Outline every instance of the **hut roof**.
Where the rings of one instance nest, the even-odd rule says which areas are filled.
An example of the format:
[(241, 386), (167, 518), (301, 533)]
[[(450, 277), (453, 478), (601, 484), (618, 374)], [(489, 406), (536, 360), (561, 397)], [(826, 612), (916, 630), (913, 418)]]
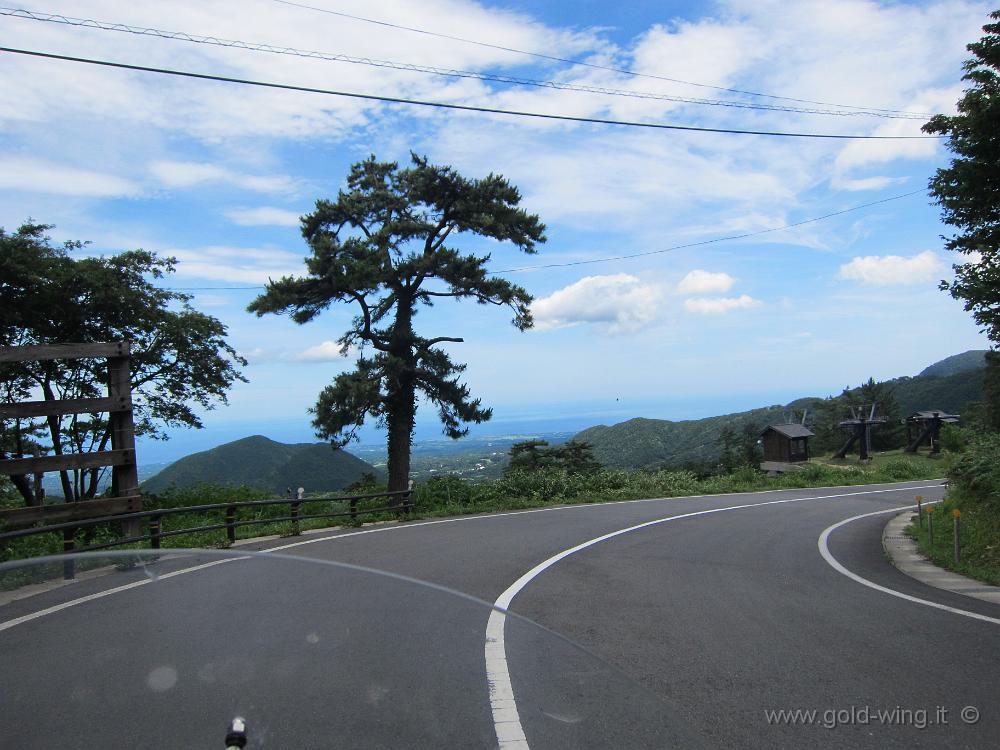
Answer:
[(946, 422), (955, 422), (959, 421), (959, 415), (950, 414), (942, 410), (922, 410), (914, 413), (907, 419), (916, 420), (927, 420), (932, 419), (936, 416)]
[(768, 430), (773, 430), (786, 437), (791, 438), (798, 438), (815, 436), (813, 432), (803, 425), (796, 423), (771, 425), (764, 430), (762, 434), (765, 434)]

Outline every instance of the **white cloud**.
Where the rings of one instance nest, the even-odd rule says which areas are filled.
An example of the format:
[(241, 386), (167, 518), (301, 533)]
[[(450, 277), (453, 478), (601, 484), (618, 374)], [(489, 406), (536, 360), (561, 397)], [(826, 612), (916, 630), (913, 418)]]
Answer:
[(905, 257), (896, 255), (855, 257), (851, 262), (841, 266), (838, 274), (839, 278), (857, 281), (863, 284), (879, 286), (916, 284), (935, 280), (942, 271), (944, 265), (938, 256), (932, 251), (925, 251), (912, 257)]
[(841, 189), (853, 192), (869, 190), (878, 190), (889, 186), (906, 182), (907, 178), (894, 178), (886, 176), (876, 176), (854, 179), (845, 177), (838, 175), (834, 175), (832, 182), (832, 186), (837, 189)]
[(39, 160), (0, 154), (0, 189), (97, 198), (113, 198), (134, 196), (140, 194), (140, 186), (133, 181), (105, 173)]
[(684, 306), (687, 311), (698, 314), (715, 315), (724, 314), (732, 310), (741, 309), (751, 309), (762, 306), (763, 302), (744, 294), (734, 298), (693, 298), (685, 300)]
[(225, 211), (224, 215), (234, 223), (241, 226), (282, 226), (295, 227), (299, 225), (300, 214), (294, 211), (271, 207), (259, 207), (255, 208), (233, 209)]
[(282, 175), (260, 176), (241, 174), (217, 165), (195, 162), (169, 161), (158, 161), (150, 164), (150, 171), (154, 177), (167, 187), (176, 188), (186, 188), (208, 183), (223, 183), (247, 190), (266, 193), (291, 193), (297, 186), (292, 178)]
[(586, 277), (543, 298), (537, 299), (531, 306), (538, 330), (547, 330), (589, 323), (608, 333), (633, 332), (651, 324), (656, 317), (662, 293), (656, 285), (644, 283), (637, 277), (626, 274)]
[(177, 257), (178, 262), (176, 274), (180, 277), (191, 277), (209, 280), (253, 284), (264, 284), (270, 279), (277, 279), (281, 277), (303, 275), (305, 271), (300, 254), (272, 248), (231, 247), (227, 246), (209, 246), (193, 249), (165, 249), (161, 255)]
[(730, 290), (736, 280), (728, 274), (720, 272), (716, 273), (698, 269), (689, 272), (677, 285), (677, 292), (682, 295), (724, 293)]
[(341, 345), (335, 341), (329, 340), (325, 340), (319, 344), (306, 349), (295, 356), (296, 361), (316, 363), (323, 362), (340, 361), (356, 357), (358, 352), (357, 347), (350, 345), (346, 354), (341, 354)]

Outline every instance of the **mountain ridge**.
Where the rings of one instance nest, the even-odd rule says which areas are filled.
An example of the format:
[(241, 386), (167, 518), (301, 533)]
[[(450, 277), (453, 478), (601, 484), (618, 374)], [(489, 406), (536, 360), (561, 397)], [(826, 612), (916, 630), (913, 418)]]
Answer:
[[(717, 459), (722, 432), (729, 429), (739, 432), (747, 425), (762, 425), (782, 422), (805, 409), (812, 410), (827, 400), (820, 397), (803, 397), (782, 405), (775, 405), (699, 419), (674, 421), (637, 417), (611, 425), (595, 425), (576, 434), (572, 439), (591, 443), (596, 459), (608, 468), (621, 469), (655, 469)], [(959, 414), (967, 404), (983, 399), (982, 367), (969, 367), (970, 362), (981, 361), (983, 351), (971, 350), (933, 364), (914, 377), (905, 376), (886, 381), (893, 391), (902, 416), (928, 407)]]
[(203, 451), (191, 454), (171, 464), (141, 484), (141, 491), (154, 494), (175, 486), (181, 488), (204, 482), (234, 485), (245, 485), (284, 494), (288, 488), (294, 490), (302, 486), (308, 493), (339, 490), (361, 478), (366, 472), (379, 476), (379, 471), (370, 464), (340, 449), (333, 450), (327, 443), (280, 443), (261, 435), (253, 435)]

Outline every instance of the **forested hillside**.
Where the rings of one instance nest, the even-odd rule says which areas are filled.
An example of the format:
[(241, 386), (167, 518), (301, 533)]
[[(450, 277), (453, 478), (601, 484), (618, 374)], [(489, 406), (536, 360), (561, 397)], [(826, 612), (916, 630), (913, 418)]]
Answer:
[[(968, 362), (982, 359), (982, 352), (967, 352), (936, 363), (915, 377), (902, 377), (864, 387), (830, 398), (803, 398), (790, 403), (697, 420), (676, 421), (636, 418), (610, 426), (600, 425), (581, 431), (572, 439), (591, 443), (596, 458), (606, 467), (622, 469), (655, 469), (718, 460), (726, 431), (739, 436), (752, 428), (758, 429), (791, 418), (798, 420), (806, 409), (808, 423), (818, 434), (813, 442), (816, 452), (831, 450), (841, 439), (837, 421), (850, 417), (850, 405), (870, 407), (872, 398), (869, 393), (878, 394), (878, 413), (891, 417), (891, 422), (873, 436), (876, 449), (899, 447), (903, 432), (898, 420), (918, 410), (935, 409), (960, 414), (966, 406), (983, 398), (983, 369), (968, 369)], [(932, 373), (954, 373), (939, 377)]]
[(377, 470), (366, 462), (342, 450), (334, 450), (327, 444), (284, 444), (256, 435), (222, 445), (210, 450), (190, 455), (178, 461), (143, 483), (141, 490), (147, 493), (161, 492), (171, 486), (184, 487), (202, 483), (245, 485), (282, 494), (289, 488), (303, 487), (308, 492), (317, 492), (338, 490), (360, 479), (364, 473), (378, 474)]

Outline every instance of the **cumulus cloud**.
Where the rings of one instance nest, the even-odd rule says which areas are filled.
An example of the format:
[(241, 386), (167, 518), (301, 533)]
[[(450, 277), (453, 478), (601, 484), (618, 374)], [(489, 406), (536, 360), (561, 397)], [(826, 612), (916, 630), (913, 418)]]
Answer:
[(910, 257), (892, 255), (855, 257), (851, 262), (841, 266), (838, 274), (839, 278), (857, 281), (863, 284), (877, 286), (916, 284), (935, 280), (942, 271), (944, 264), (933, 251), (925, 251), (917, 255)]
[(588, 323), (607, 333), (632, 332), (651, 324), (656, 317), (662, 292), (656, 285), (644, 283), (637, 277), (626, 274), (586, 277), (543, 298), (535, 300), (532, 307), (537, 329), (548, 330)]
[(178, 258), (177, 275), (208, 280), (260, 284), (285, 276), (303, 275), (304, 271), (301, 254), (273, 248), (232, 247), (228, 246), (208, 246), (192, 249), (167, 249), (162, 254)]
[(346, 355), (341, 353), (341, 345), (335, 341), (329, 340), (325, 340), (319, 344), (309, 348), (301, 352), (295, 356), (296, 361), (313, 363), (339, 361), (356, 357), (358, 352), (357, 348), (353, 345), (349, 347)]
[(298, 227), (300, 214), (289, 210), (271, 207), (231, 209), (224, 212), (225, 216), (234, 223), (241, 226), (279, 226)]
[(169, 188), (186, 188), (208, 183), (223, 183), (247, 190), (265, 193), (289, 193), (297, 187), (295, 181), (289, 177), (282, 175), (261, 176), (242, 174), (214, 164), (180, 161), (157, 161), (150, 164), (150, 171), (153, 177)]
[(677, 292), (684, 295), (695, 294), (703, 294), (724, 293), (730, 290), (736, 280), (727, 273), (715, 273), (697, 269), (689, 272), (677, 285)]
[(689, 312), (698, 314), (715, 315), (725, 314), (730, 311), (740, 309), (750, 309), (759, 307), (764, 303), (748, 295), (744, 294), (738, 297), (728, 298), (721, 297), (717, 298), (693, 298), (685, 300), (684, 307)]

